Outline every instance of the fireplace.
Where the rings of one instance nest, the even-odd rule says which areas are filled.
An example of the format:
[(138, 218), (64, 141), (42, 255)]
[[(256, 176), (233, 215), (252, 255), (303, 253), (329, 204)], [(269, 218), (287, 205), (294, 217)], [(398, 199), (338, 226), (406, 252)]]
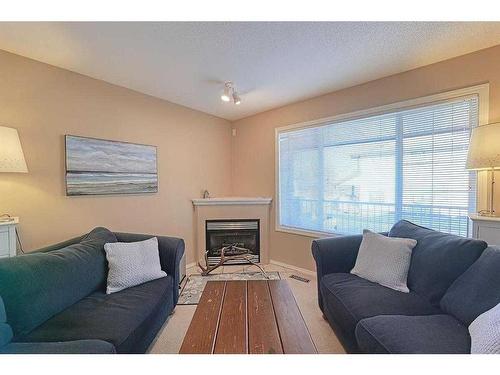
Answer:
[[(223, 247), (231, 245), (248, 249), (253, 261), (260, 262), (260, 219), (227, 219), (223, 220), (205, 220), (206, 234), (206, 249), (208, 252), (208, 265), (215, 265), (220, 260), (221, 250)], [(239, 260), (227, 261), (226, 264), (248, 264)]]

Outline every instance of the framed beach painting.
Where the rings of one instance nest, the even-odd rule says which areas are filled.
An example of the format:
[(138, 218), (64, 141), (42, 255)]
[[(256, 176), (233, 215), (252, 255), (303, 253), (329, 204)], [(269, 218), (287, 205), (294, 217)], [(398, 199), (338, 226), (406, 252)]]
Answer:
[(86, 195), (130, 194), (153, 193), (158, 192), (157, 153), (156, 146), (138, 144), (67, 135), (65, 139), (66, 155), (66, 192), (67, 196)]

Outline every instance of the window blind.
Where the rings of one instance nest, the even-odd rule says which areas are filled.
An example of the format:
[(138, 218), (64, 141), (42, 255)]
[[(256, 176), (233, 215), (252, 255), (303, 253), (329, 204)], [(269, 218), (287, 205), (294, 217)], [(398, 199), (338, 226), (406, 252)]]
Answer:
[(368, 117), (296, 130), (283, 131), (278, 134), (279, 170), (279, 226), (296, 229), (347, 234), (361, 233), (363, 229), (386, 232), (397, 220), (404, 219), (441, 231), (467, 236), (469, 228), (468, 212), (475, 209), (475, 173), (465, 170), (465, 165), (471, 129), (478, 121), (478, 96), (470, 96), (444, 102)]

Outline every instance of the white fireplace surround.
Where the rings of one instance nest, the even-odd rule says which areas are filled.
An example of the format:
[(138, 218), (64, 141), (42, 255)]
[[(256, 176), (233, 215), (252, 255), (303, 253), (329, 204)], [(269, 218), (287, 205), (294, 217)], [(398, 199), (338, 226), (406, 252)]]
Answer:
[(207, 220), (216, 220), (229, 219), (233, 220), (244, 219), (256, 219), (260, 221), (260, 263), (265, 264), (269, 264), (269, 243), (270, 221), (270, 209), (273, 198), (267, 197), (215, 197), (217, 198), (192, 199), (194, 209), (195, 241), (195, 261), (201, 261), (203, 265), (206, 243), (205, 224)]

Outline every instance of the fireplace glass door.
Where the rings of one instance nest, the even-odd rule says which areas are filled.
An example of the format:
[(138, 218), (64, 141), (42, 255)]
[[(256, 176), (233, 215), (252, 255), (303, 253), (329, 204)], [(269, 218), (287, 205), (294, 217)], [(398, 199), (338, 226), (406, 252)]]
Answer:
[[(255, 262), (260, 262), (260, 238), (259, 233), (260, 221), (257, 219), (237, 219), (233, 220), (206, 220), (206, 248), (208, 252), (208, 265), (215, 265), (220, 259), (222, 248), (232, 245), (242, 248), (248, 249), (251, 259)], [(230, 260), (225, 264), (247, 264), (242, 260)]]

